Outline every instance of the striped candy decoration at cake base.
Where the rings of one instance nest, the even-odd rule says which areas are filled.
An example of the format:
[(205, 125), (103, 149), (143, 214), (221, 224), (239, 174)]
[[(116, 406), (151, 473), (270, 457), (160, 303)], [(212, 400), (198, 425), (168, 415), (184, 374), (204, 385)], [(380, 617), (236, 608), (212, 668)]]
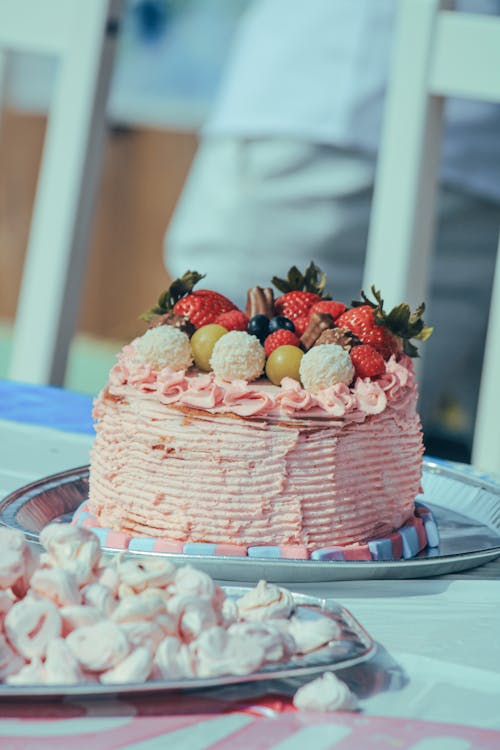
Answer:
[(415, 515), (398, 530), (382, 538), (370, 540), (363, 544), (335, 545), (314, 550), (309, 554), (306, 546), (289, 544), (285, 545), (247, 546), (229, 543), (186, 542), (152, 537), (135, 537), (128, 534), (99, 526), (95, 517), (88, 512), (86, 501), (75, 512), (72, 523), (91, 530), (98, 536), (102, 547), (114, 549), (127, 549), (132, 552), (152, 552), (191, 556), (220, 556), (277, 559), (284, 560), (339, 561), (388, 561), (413, 558), (425, 548), (437, 548), (439, 544), (439, 531), (432, 512), (428, 507), (420, 503), (415, 502)]

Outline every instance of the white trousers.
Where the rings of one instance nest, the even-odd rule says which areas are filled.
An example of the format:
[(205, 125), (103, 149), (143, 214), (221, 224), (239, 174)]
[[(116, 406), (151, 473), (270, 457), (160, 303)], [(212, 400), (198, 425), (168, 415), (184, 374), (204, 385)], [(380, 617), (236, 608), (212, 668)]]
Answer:
[[(375, 167), (374, 159), (367, 155), (343, 152), (330, 146), (277, 139), (249, 140), (211, 137), (202, 141), (165, 239), (165, 265), (174, 278), (188, 269), (206, 273), (203, 286), (214, 288), (244, 306), (247, 287), (270, 284), (271, 277), (284, 275), (292, 264), (303, 270), (312, 259), (328, 276), (328, 289), (333, 297), (345, 302), (359, 298), (370, 213)], [(438, 226), (426, 320), (436, 330), (425, 345), (420, 407), (425, 433), (446, 432), (470, 444), (476, 405), (500, 219), (500, 206), (445, 187), (439, 197)]]

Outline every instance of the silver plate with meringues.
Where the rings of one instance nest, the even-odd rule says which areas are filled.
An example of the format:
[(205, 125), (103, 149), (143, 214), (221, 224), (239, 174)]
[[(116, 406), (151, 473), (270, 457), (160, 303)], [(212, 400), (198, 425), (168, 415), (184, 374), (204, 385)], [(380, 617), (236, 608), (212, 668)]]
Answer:
[[(243, 683), (298, 677), (303, 678), (358, 665), (370, 659), (376, 651), (376, 645), (371, 637), (351, 613), (339, 603), (331, 599), (291, 592), (293, 599), (293, 615), (303, 621), (319, 620), (325, 618), (334, 621), (337, 626), (337, 634), (330, 642), (308, 654), (292, 656), (288, 661), (269, 664), (257, 671), (241, 675), (225, 674), (208, 678), (187, 678), (171, 680), (151, 680), (141, 683), (124, 683), (102, 684), (94, 682), (58, 685), (16, 685), (0, 684), (0, 700), (36, 697), (45, 698), (76, 696), (94, 697), (121, 694), (136, 694), (199, 690)], [(249, 587), (233, 586), (223, 586), (227, 597), (236, 599), (248, 592)]]
[[(422, 481), (423, 493), (416, 498), (432, 510), (439, 529), (440, 540), (439, 547), (427, 548), (414, 558), (389, 561), (325, 561), (176, 554), (166, 553), (126, 552), (131, 555), (159, 555), (167, 557), (177, 564), (190, 563), (205, 571), (218, 580), (254, 583), (261, 579), (285, 584), (350, 580), (403, 579), (420, 578), (459, 572), (479, 566), (500, 556), (500, 484), (467, 466), (450, 464), (438, 460), (424, 459)], [(30, 541), (37, 543), (41, 529), (51, 522), (69, 522), (77, 508), (88, 498), (88, 465), (47, 477), (20, 488), (0, 501), (0, 524), (23, 531)], [(103, 551), (112, 554), (124, 551), (104, 546)]]

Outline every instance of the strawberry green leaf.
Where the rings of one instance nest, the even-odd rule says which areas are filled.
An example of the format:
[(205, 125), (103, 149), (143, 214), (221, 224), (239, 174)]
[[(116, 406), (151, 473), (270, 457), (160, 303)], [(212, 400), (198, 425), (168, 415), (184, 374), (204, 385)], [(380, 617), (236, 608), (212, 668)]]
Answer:
[(283, 279), (276, 276), (272, 278), (271, 282), (280, 292), (285, 293), (293, 291), (305, 291), (314, 293), (323, 298), (327, 298), (323, 293), (326, 283), (326, 275), (311, 260), (311, 262), (303, 275), (296, 266), (292, 266), (287, 273), (287, 278)]
[(157, 304), (147, 311), (140, 315), (140, 319), (144, 320), (148, 322), (157, 315), (161, 315), (171, 311), (178, 300), (191, 293), (194, 287), (205, 276), (195, 271), (187, 271), (183, 276), (173, 281), (168, 289), (163, 292), (160, 296)]

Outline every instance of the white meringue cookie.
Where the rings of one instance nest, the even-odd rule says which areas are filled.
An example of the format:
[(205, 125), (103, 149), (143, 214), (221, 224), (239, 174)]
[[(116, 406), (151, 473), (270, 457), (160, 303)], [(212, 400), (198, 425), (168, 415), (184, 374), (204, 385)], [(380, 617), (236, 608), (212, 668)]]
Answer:
[(140, 558), (131, 558), (119, 559), (116, 566), (117, 573), (122, 584), (129, 587), (135, 593), (139, 593), (150, 587), (155, 587), (160, 588), (168, 586), (173, 580), (176, 573), (176, 568), (172, 563), (165, 559), (153, 557), (142, 557)]
[(287, 624), (287, 630), (293, 637), (296, 643), (296, 652), (299, 654), (306, 654), (316, 650), (325, 646), (338, 638), (340, 634), (340, 629), (335, 621), (326, 617), (319, 617), (313, 620), (302, 620), (298, 617), (292, 617)]
[(209, 575), (202, 571), (194, 568), (190, 565), (185, 565), (178, 568), (175, 577), (173, 585), (173, 593), (176, 594), (192, 595), (196, 596), (201, 595), (212, 597), (215, 592), (215, 585), (213, 580)]
[(130, 622), (123, 622), (119, 624), (125, 634), (132, 648), (146, 647), (154, 654), (158, 646), (165, 637), (165, 633), (159, 624), (155, 621), (147, 621), (143, 622), (134, 621)]
[(96, 582), (84, 586), (81, 591), (83, 604), (88, 605), (99, 610), (106, 616), (110, 616), (114, 611), (118, 605), (118, 603), (115, 599), (112, 590), (100, 583)]
[(36, 567), (37, 563), (37, 556), (26, 541), (22, 532), (4, 527), (0, 527), (0, 589), (6, 589), (17, 586), (16, 596), (24, 596), (29, 584), (29, 579)]
[(237, 635), (232, 637), (224, 628), (214, 627), (202, 633), (195, 641), (190, 644), (190, 649), (195, 661), (196, 673), (198, 677), (207, 678), (227, 674), (244, 675), (256, 670), (265, 662), (264, 648), (259, 644), (257, 639), (247, 636), (241, 637)]
[(121, 600), (116, 608), (111, 615), (112, 620), (118, 623), (125, 622), (152, 620), (157, 616), (166, 612), (165, 607), (165, 602), (161, 597), (153, 596), (148, 596), (145, 591), (139, 594), (131, 595)]
[(64, 639), (60, 638), (55, 638), (49, 642), (46, 652), (45, 667), (45, 683), (50, 684), (73, 685), (85, 682), (85, 677), (78, 662)]
[(12, 596), (9, 592), (0, 590), (0, 629), (6, 614), (10, 610), (14, 603), (14, 600)]
[(174, 680), (192, 677), (195, 675), (194, 661), (190, 648), (175, 637), (166, 637), (159, 645), (156, 651), (155, 660), (156, 676), (168, 680)]
[(358, 706), (357, 698), (350, 690), (348, 686), (331, 672), (326, 672), (320, 677), (300, 687), (295, 694), (293, 701), (295, 707), (301, 710), (317, 711), (356, 710)]
[(261, 579), (255, 588), (249, 590), (243, 597), (237, 600), (238, 611), (241, 619), (245, 620), (260, 621), (275, 618), (288, 618), (292, 612), (294, 607), (293, 598), (291, 594), (288, 590), (269, 583)]
[(99, 672), (108, 670), (120, 663), (130, 652), (130, 646), (125, 634), (118, 625), (109, 620), (104, 620), (95, 624), (81, 627), (70, 633), (66, 638), (66, 642), (82, 668), (92, 672)]
[(229, 627), (233, 623), (237, 622), (239, 615), (237, 603), (234, 599), (225, 598), (220, 608), (221, 622), (219, 623), (225, 627)]
[(82, 599), (75, 576), (66, 570), (57, 568), (48, 568), (35, 571), (30, 582), (31, 590), (39, 596), (50, 600), (58, 607), (74, 605), (79, 605)]
[(102, 611), (90, 605), (74, 605), (60, 608), (59, 612), (62, 620), (62, 635), (64, 638), (71, 632), (79, 627), (94, 624), (102, 620), (105, 616)]
[(98, 537), (92, 532), (86, 529), (68, 524), (61, 524), (53, 523), (45, 527), (40, 534), (40, 542), (48, 553), (48, 560), (51, 566), (65, 569), (74, 574), (80, 587), (88, 583), (93, 579), (101, 558), (101, 551)]
[(0, 680), (4, 680), (8, 677), (20, 671), (26, 662), (24, 660), (19, 654), (15, 652), (11, 645), (7, 641), (4, 635), (0, 633)]
[(49, 642), (54, 638), (61, 635), (62, 624), (60, 615), (56, 607), (51, 601), (44, 599), (36, 599), (29, 596), (14, 604), (5, 617), (4, 627), (9, 641), (19, 653), (27, 659), (44, 656)]
[(36, 657), (26, 664), (17, 672), (8, 676), (5, 680), (7, 684), (14, 685), (36, 685), (45, 684), (46, 678), (46, 674), (45, 667), (40, 658)]
[(111, 669), (104, 672), (100, 675), (100, 682), (104, 684), (137, 683), (144, 683), (148, 678), (151, 672), (153, 664), (153, 658), (150, 650), (145, 647), (138, 647), (121, 662)]
[(218, 624), (220, 619), (219, 615), (213, 608), (211, 599), (202, 595), (190, 594), (178, 594), (170, 598), (166, 603), (166, 612), (176, 620), (178, 633), (182, 640), (189, 642), (200, 635), (202, 631), (210, 628)]
[(113, 567), (109, 565), (99, 568), (96, 572), (96, 578), (95, 582), (110, 589), (114, 597), (118, 597), (118, 588), (120, 584), (120, 579), (117, 570)]
[(249, 637), (258, 640), (264, 651), (264, 658), (266, 663), (273, 662), (279, 662), (288, 658), (296, 652), (296, 645), (293, 637), (282, 628), (274, 624), (270, 620), (265, 622), (241, 622), (233, 624), (228, 628), (228, 633), (230, 637), (241, 638), (245, 638)]

